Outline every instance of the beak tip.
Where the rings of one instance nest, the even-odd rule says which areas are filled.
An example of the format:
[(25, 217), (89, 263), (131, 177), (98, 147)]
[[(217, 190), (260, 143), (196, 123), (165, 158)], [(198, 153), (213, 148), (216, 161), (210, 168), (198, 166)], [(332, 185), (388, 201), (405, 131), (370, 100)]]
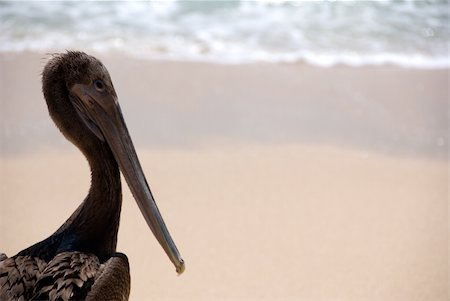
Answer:
[(178, 275), (178, 276), (182, 274), (185, 270), (185, 263), (183, 259), (181, 259), (179, 260), (179, 264), (176, 268), (176, 271)]

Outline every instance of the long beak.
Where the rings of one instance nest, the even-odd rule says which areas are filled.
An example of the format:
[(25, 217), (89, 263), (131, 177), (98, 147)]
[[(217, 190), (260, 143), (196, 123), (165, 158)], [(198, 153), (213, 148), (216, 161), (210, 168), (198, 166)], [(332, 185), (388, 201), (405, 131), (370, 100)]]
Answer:
[(105, 91), (100, 92), (90, 85), (75, 84), (70, 90), (71, 98), (77, 111), (84, 122), (99, 139), (104, 140), (108, 143), (135, 199), (148, 225), (156, 238), (176, 268), (178, 274), (183, 273), (185, 266), (184, 262), (179, 253), (175, 244), (172, 239), (156, 204), (144, 174), (128, 131), (116, 97)]

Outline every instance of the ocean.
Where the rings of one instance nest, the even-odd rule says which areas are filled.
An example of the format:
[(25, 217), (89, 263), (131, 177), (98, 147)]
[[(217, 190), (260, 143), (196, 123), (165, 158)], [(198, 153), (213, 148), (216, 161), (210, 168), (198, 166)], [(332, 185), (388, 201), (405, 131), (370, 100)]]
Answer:
[(102, 52), (117, 52), (141, 58), (183, 61), (204, 61), (228, 64), (263, 62), (303, 62), (323, 66), (346, 65), (361, 66), (390, 64), (414, 68), (448, 68), (450, 64), (449, 52), (450, 38), (450, 1), (368, 1), (346, 2), (264, 1), (213, 1), (115, 2), (0, 2), (0, 52), (42, 51), (51, 52), (73, 49)]

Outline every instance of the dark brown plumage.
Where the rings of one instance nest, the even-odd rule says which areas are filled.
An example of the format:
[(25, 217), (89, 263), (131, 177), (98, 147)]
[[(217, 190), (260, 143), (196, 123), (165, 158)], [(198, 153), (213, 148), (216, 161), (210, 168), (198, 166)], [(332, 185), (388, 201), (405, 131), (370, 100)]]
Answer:
[(84, 201), (62, 226), (51, 236), (9, 258), (0, 254), (0, 300), (40, 300), (44, 299), (57, 300), (127, 300), (130, 289), (130, 283), (128, 259), (124, 254), (116, 253), (117, 236), (122, 202), (120, 172), (122, 172), (150, 228), (179, 273), (184, 272), (184, 264), (157, 208), (140, 165), (122, 115), (111, 79), (107, 70), (99, 60), (82, 52), (68, 52), (54, 57), (45, 66), (42, 77), (43, 83), (43, 91), (51, 117), (66, 138), (76, 145), (86, 157), (91, 168), (91, 187)]

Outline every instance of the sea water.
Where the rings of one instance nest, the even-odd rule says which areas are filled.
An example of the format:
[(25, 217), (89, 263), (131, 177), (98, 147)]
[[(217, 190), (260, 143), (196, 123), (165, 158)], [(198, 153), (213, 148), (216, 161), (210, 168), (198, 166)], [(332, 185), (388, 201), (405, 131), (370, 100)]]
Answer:
[(407, 67), (428, 68), (446, 68), (450, 66), (449, 49), (450, 33), (449, 26), (450, 6), (449, 1), (361, 1), (350, 2), (330, 1), (323, 2), (313, 1), (262, 1), (202, 1), (118, 2), (0, 2), (0, 51), (61, 51), (67, 49), (79, 49), (106, 52), (121, 52), (142, 58), (157, 59), (207, 61), (223, 63), (272, 62), (304, 62), (325, 66), (340, 64), (356, 66), (391, 64)]

